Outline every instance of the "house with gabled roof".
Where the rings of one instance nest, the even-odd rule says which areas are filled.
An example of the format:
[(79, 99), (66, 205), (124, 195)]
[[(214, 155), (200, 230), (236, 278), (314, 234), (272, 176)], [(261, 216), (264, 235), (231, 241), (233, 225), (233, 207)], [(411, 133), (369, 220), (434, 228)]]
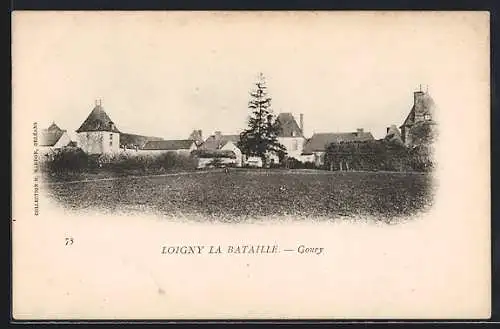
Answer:
[[(200, 146), (200, 150), (211, 151), (227, 151), (226, 153), (220, 152), (218, 153), (223, 154), (227, 154), (231, 156), (224, 160), (229, 163), (234, 163), (235, 166), (240, 167), (243, 165), (243, 155), (241, 151), (238, 146), (238, 143), (240, 139), (240, 135), (223, 134), (219, 131), (215, 131), (214, 135), (209, 136)], [(209, 155), (212, 153), (204, 153), (200, 153)], [(234, 153), (234, 157), (230, 155)]]
[(59, 149), (63, 147), (67, 146), (71, 143), (71, 139), (69, 135), (66, 130), (64, 130), (59, 127), (53, 122), (47, 129), (43, 129), (40, 133), (38, 141), (38, 146), (42, 151), (46, 149), (51, 150)]
[(85, 152), (89, 154), (97, 154), (116, 153), (120, 151), (120, 133), (115, 124), (104, 110), (100, 101), (98, 101), (93, 109), (80, 127), (76, 130), (78, 139), (78, 146)]
[(324, 163), (324, 157), (327, 149), (330, 144), (335, 143), (362, 142), (371, 141), (375, 140), (371, 132), (366, 132), (361, 128), (354, 132), (325, 133), (316, 133), (305, 143), (302, 155), (302, 161), (314, 162), (316, 166), (322, 166)]
[(296, 121), (292, 113), (286, 112), (280, 113), (277, 117), (277, 121), (279, 121), (281, 127), (281, 131), (278, 135), (278, 142), (282, 144), (286, 148), (287, 156), (295, 158), (300, 161), (306, 139), (304, 135), (303, 128), (303, 114), (300, 114), (300, 124)]

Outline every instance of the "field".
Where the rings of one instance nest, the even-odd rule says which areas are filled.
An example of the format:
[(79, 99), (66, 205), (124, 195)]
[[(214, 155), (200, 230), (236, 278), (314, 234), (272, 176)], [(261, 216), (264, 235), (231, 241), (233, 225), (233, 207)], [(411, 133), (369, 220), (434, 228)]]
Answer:
[(358, 218), (364, 216), (389, 221), (396, 218), (412, 216), (427, 209), (432, 203), (432, 179), (430, 174), (415, 173), (363, 172), (335, 172), (308, 170), (257, 170), (233, 169), (228, 173), (219, 170), (178, 173), (160, 176), (132, 177), (120, 177), (90, 181), (50, 183), (46, 189), (48, 194), (66, 207), (76, 210), (91, 209), (109, 213), (153, 212), (162, 216), (185, 216), (208, 220), (241, 221), (251, 218), (268, 217), (324, 218), (353, 217)]

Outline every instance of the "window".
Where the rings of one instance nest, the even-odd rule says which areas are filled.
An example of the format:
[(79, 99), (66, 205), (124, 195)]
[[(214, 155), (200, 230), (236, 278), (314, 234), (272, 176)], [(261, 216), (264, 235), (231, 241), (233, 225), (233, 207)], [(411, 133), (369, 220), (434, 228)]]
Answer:
[(296, 151), (298, 148), (298, 144), (297, 140), (294, 140), (292, 144), (292, 151)]
[(296, 132), (294, 131), (292, 131), (292, 137), (296, 137)]
[(429, 121), (431, 120), (430, 114), (426, 113), (424, 116), (424, 120)]
[(110, 134), (109, 137), (110, 137), (109, 144), (111, 148), (113, 145), (113, 134)]

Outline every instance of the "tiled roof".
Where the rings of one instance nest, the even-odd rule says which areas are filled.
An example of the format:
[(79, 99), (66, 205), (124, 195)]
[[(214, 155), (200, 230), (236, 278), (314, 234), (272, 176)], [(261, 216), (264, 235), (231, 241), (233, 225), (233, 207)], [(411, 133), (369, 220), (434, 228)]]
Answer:
[(101, 105), (96, 105), (89, 115), (80, 127), (76, 132), (82, 132), (101, 131), (114, 132), (119, 133), (119, 131), (115, 125), (104, 110)]
[[(300, 128), (292, 114), (293, 113), (280, 113), (277, 118), (277, 119), (280, 123), (282, 128), (280, 134), (277, 136), (281, 137), (303, 137), (303, 133)], [(294, 135), (295, 132), (295, 136)]]
[(365, 141), (374, 140), (373, 135), (369, 132), (348, 132), (346, 133), (317, 133), (312, 136), (305, 144), (303, 154), (310, 154), (313, 152), (321, 152), (325, 151), (327, 146), (332, 143), (351, 142), (360, 142)]
[(150, 141), (146, 142), (144, 146), (141, 148), (144, 150), (173, 150), (190, 149), (194, 142), (193, 140), (159, 140), (157, 141)]
[(131, 146), (137, 146), (141, 148), (149, 141), (156, 141), (163, 140), (162, 138), (156, 137), (144, 136), (135, 134), (121, 133), (120, 134), (120, 145)]
[(49, 131), (62, 131), (61, 127), (60, 129), (54, 122), (46, 129)]
[(39, 141), (39, 146), (53, 146), (56, 144), (66, 131), (67, 130), (55, 129), (50, 129), (50, 126), (49, 129), (45, 129), (41, 131)]

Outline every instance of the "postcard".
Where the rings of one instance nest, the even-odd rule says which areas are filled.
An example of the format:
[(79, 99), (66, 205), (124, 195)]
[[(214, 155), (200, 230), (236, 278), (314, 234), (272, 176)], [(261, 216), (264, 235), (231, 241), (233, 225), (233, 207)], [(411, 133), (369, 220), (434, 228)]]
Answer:
[(489, 12), (369, 11), (274, 12), (20, 11), (12, 12), (12, 114), (13, 199), (12, 203), (13, 315), (16, 320), (316, 319), (487, 319), (491, 313), (490, 214), (490, 63)]

